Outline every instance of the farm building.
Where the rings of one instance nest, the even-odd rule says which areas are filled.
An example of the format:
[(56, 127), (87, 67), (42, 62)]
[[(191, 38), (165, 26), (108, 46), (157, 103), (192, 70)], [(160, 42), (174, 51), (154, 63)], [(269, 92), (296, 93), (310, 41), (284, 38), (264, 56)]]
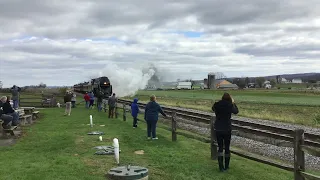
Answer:
[(176, 88), (180, 90), (181, 89), (192, 89), (192, 82), (178, 82), (177, 87)]
[(235, 84), (221, 84), (218, 89), (238, 89), (239, 87)]
[(300, 79), (292, 79), (292, 83), (301, 84), (302, 82), (302, 80)]
[(281, 78), (281, 83), (289, 83), (289, 81), (287, 79), (283, 78)]
[(216, 80), (215, 83), (216, 88), (220, 88), (222, 86), (227, 87), (224, 85), (229, 85), (229, 87), (231, 83), (232, 85), (232, 83), (226, 80), (222, 79), (220, 80)]

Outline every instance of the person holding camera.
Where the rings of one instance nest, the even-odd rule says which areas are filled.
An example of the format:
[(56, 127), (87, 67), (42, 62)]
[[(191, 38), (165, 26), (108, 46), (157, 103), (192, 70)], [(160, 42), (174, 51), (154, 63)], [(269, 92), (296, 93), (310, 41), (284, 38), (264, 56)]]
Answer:
[[(233, 98), (228, 93), (224, 93), (221, 100), (217, 102), (216, 101), (212, 107), (212, 109), (215, 113), (216, 117), (216, 119), (214, 123), (214, 128), (216, 135), (218, 146), (218, 158), (219, 170), (222, 172), (229, 169), (230, 157), (230, 150), (231, 132), (232, 128), (231, 127), (231, 114), (238, 114), (239, 112), (238, 108), (235, 103)], [(225, 149), (225, 165), (224, 167), (223, 160), (223, 146)]]

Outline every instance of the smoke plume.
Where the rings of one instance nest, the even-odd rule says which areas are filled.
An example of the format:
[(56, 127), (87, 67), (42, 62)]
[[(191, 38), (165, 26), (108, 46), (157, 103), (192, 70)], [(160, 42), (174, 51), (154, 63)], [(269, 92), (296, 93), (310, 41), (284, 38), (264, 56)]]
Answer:
[(108, 77), (113, 87), (113, 91), (118, 97), (131, 96), (135, 94), (139, 89), (144, 89), (146, 86), (150, 78), (154, 75), (155, 71), (151, 68), (147, 69), (148, 70), (135, 68), (122, 68), (115, 64), (110, 63), (97, 74), (96, 73), (95, 78), (99, 77), (104, 76)]

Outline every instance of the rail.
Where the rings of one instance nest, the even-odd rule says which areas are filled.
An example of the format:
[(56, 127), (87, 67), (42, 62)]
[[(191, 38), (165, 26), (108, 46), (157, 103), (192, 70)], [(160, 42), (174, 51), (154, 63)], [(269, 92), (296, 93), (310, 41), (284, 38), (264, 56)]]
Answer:
[[(287, 129), (268, 125), (245, 121), (233, 118), (232, 121), (232, 125), (233, 129), (249, 133), (252, 133), (263, 136), (267, 136), (273, 138), (286, 141), (292, 141), (293, 137), (294, 131), (293, 129)], [(193, 121), (210, 125), (213, 114), (208, 114), (204, 112), (198, 112), (183, 110), (178, 108), (170, 107), (162, 107), (165, 112), (168, 113), (176, 112), (176, 115), (183, 118), (189, 119)], [(313, 134), (305, 132), (304, 134), (305, 144), (311, 146), (320, 148), (320, 142), (317, 140), (320, 140), (320, 135)], [(119, 99), (119, 103), (124, 103), (128, 105), (133, 102), (127, 100)], [(140, 108), (144, 108), (146, 104), (142, 103), (138, 103)]]
[[(314, 156), (320, 157), (320, 143), (314, 140), (320, 139), (320, 135), (305, 133), (303, 129), (299, 129), (293, 130), (276, 127), (255, 123), (248, 122), (237, 120), (233, 120), (232, 128), (237, 130), (252, 133), (256, 135), (259, 135), (282, 140), (289, 142), (293, 144), (294, 152), (294, 162), (293, 166), (279, 163), (250, 153), (231, 148), (231, 153), (235, 154), (242, 157), (279, 168), (285, 170), (290, 171), (294, 173), (294, 180), (304, 180), (308, 179), (313, 180), (320, 180), (320, 176), (315, 175), (305, 172), (305, 151)], [(217, 145), (216, 141), (215, 132), (213, 126), (215, 120), (215, 116), (203, 113), (198, 112), (186, 111), (176, 108), (168, 107), (163, 107), (163, 110), (167, 113), (172, 114), (171, 119), (171, 128), (166, 128), (172, 132), (172, 141), (177, 141), (177, 135), (181, 135), (185, 136), (202, 141), (206, 143), (210, 143), (211, 149), (211, 159), (216, 160), (217, 158)], [(177, 131), (177, 116), (187, 117), (197, 122), (205, 123), (206, 124), (210, 124), (211, 134), (210, 139), (196, 137), (183, 132)], [(119, 99), (119, 103), (123, 104), (123, 120), (126, 121), (126, 111), (127, 113), (126, 105), (130, 105), (131, 101)], [(142, 103), (138, 103), (139, 106), (143, 108), (146, 104)], [(117, 108), (116, 109), (116, 115), (117, 113)]]

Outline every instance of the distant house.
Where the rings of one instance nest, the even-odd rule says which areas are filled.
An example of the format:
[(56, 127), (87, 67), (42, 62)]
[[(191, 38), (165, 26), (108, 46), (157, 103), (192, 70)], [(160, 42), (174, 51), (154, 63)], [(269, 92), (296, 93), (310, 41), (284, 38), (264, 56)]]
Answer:
[(302, 80), (300, 79), (292, 79), (292, 83), (299, 84), (303, 83), (302, 82)]
[(254, 83), (248, 83), (248, 88), (255, 88), (256, 86), (256, 84)]
[(269, 82), (268, 80), (264, 82), (263, 86), (267, 89), (271, 89), (272, 86), (271, 85), (270, 80)]
[(289, 81), (287, 79), (283, 78), (281, 78), (281, 83), (288, 83)]

